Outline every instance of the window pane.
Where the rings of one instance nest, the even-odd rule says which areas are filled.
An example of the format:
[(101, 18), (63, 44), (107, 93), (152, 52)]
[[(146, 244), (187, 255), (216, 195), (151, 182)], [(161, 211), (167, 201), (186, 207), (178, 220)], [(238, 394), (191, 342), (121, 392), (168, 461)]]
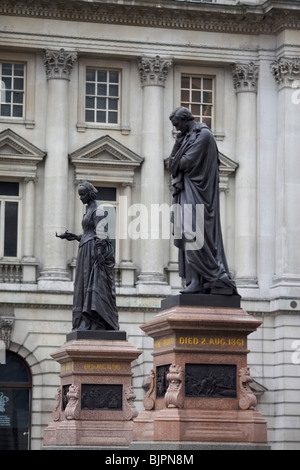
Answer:
[(206, 90), (212, 90), (212, 79), (210, 78), (204, 78), (203, 81), (203, 89)]
[(107, 94), (107, 85), (105, 84), (98, 84), (97, 89), (97, 94), (101, 96), (106, 96)]
[(192, 88), (195, 89), (201, 89), (201, 78), (194, 78), (196, 77), (192, 78)]
[(18, 202), (6, 201), (5, 206), (5, 212), (4, 235), (4, 256), (8, 256), (15, 257), (17, 256), (17, 248), (18, 226)]
[(115, 71), (110, 71), (109, 74), (109, 79), (111, 83), (118, 83), (119, 81), (119, 72)]
[(91, 69), (87, 69), (86, 72), (86, 80), (89, 81), (95, 81), (96, 71)]
[(17, 90), (23, 90), (24, 85), (24, 81), (23, 78), (14, 78), (14, 89)]
[(97, 76), (98, 82), (106, 82), (107, 80), (107, 71), (102, 70), (98, 70), (98, 78)]
[(8, 105), (1, 105), (1, 115), (4, 116), (10, 116), (10, 106)]
[(18, 196), (19, 194), (19, 183), (13, 182), (6, 182), (0, 181), (0, 195), (14, 196)]
[(12, 64), (7, 63), (3, 63), (2, 66), (2, 74), (5, 75), (11, 75), (12, 73)]
[(106, 122), (106, 112), (104, 111), (97, 111), (97, 122), (102, 123)]
[(85, 116), (85, 120), (88, 122), (94, 122), (94, 111), (86, 110)]
[(97, 200), (104, 201), (116, 201), (116, 188), (112, 187), (101, 187), (97, 186), (96, 188), (98, 191), (97, 196)]
[(106, 98), (98, 98), (97, 101), (97, 109), (101, 109), (102, 110), (106, 109), (106, 100), (107, 102)]
[(118, 96), (118, 85), (110, 85), (109, 88), (109, 96)]
[(181, 87), (184, 88), (190, 88), (190, 77), (186, 77), (182, 76), (181, 81)]
[(16, 117), (22, 117), (22, 106), (18, 106), (16, 105), (14, 106), (13, 107), (13, 116)]
[(112, 124), (116, 124), (118, 121), (118, 117), (116, 112), (109, 112), (108, 115), (108, 122)]
[(95, 98), (93, 97), (86, 97), (86, 108), (94, 108), (95, 104)]
[(109, 110), (118, 110), (118, 100), (116, 99), (110, 99), (108, 100), (109, 104)]
[(94, 95), (95, 93), (95, 84), (93, 83), (86, 83), (86, 93), (89, 94)]

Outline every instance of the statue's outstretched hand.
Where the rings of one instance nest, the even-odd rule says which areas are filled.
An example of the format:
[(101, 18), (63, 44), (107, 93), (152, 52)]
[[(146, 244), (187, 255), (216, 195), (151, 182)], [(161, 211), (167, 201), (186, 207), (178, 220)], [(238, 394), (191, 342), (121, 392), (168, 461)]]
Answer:
[(57, 234), (57, 231), (56, 233), (56, 237), (63, 239), (65, 239), (69, 241), (78, 240), (78, 236), (76, 234), (72, 233), (67, 230), (65, 232), (61, 234)]

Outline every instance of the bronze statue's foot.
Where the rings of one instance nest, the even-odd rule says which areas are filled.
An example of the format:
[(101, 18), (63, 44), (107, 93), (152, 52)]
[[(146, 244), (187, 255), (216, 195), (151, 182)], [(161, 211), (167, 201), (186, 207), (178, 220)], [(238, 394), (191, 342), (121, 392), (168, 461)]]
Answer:
[(181, 291), (179, 292), (182, 294), (198, 294), (203, 293), (203, 290), (201, 286), (197, 285), (189, 285), (188, 287)]

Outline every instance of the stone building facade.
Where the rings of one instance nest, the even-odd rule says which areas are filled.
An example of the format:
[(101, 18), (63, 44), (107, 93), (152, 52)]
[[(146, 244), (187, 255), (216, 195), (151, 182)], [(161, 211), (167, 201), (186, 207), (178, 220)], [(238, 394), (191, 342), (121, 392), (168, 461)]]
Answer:
[[(197, 118), (212, 127), (220, 152), (220, 197), (223, 233), (228, 261), (242, 298), (242, 307), (264, 321), (262, 327), (251, 336), (249, 361), (261, 412), (268, 421), (270, 442), (273, 449), (294, 449), (300, 446), (300, 161), (299, 157), (300, 139), (300, 1), (244, 1), (130, 0), (53, 0), (3, 0), (0, 7), (0, 363), (0, 447), (40, 449), (43, 431), (49, 421), (59, 380), (59, 367), (50, 356), (64, 341), (71, 328), (72, 296), (77, 247), (75, 242), (65, 243), (54, 234), (69, 229), (79, 234), (83, 208), (77, 196), (77, 183), (87, 179), (99, 188), (99, 200), (107, 208), (111, 235), (115, 242), (117, 297), (121, 328), (128, 332), (129, 341), (144, 352), (133, 366), (133, 383), (139, 409), (144, 395), (143, 388), (152, 363), (152, 341), (143, 335), (139, 327), (159, 310), (161, 299), (178, 291), (177, 254), (173, 246), (169, 222), (171, 195), (167, 159), (174, 142), (174, 133), (168, 117), (176, 105), (188, 106)], [(11, 418), (9, 403), (15, 403), (18, 417)]]

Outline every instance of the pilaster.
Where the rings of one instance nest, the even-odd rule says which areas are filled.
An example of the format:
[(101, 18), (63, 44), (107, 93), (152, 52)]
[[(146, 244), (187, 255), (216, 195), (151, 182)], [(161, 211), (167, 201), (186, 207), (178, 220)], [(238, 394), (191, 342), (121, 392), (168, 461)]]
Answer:
[(235, 188), (236, 200), (235, 208), (236, 214), (236, 230), (235, 237), (236, 251), (235, 255), (236, 277), (237, 283), (239, 287), (257, 287), (257, 147), (257, 95), (257, 89), (259, 69), (257, 65), (252, 62), (247, 64), (235, 64), (232, 71), (233, 81), (234, 86), (237, 96), (237, 116), (236, 139), (236, 160), (239, 166), (236, 172)]
[(137, 289), (140, 294), (145, 293), (158, 292), (164, 294), (170, 293), (170, 288), (167, 284), (164, 273), (164, 245), (158, 234), (153, 235), (151, 224), (150, 211), (158, 209), (163, 200), (164, 176), (163, 133), (164, 119), (164, 88), (167, 77), (168, 70), (172, 63), (170, 59), (164, 59), (158, 56), (154, 57), (142, 57), (138, 65), (138, 69), (143, 89), (142, 139), (142, 153), (144, 160), (141, 170), (141, 202), (147, 210), (148, 216), (148, 223), (143, 224), (141, 236), (141, 272), (138, 279)]
[(298, 151), (300, 147), (299, 120), (299, 91), (300, 69), (300, 57), (282, 57), (271, 64), (271, 71), (278, 86), (278, 103), (277, 146), (276, 191), (277, 196), (276, 205), (276, 272), (273, 282), (274, 287), (283, 287), (285, 294), (292, 296), (299, 295), (300, 281), (299, 269), (300, 259), (299, 239), (300, 235), (300, 215), (299, 211), (300, 199), (300, 184), (299, 180), (300, 166)]
[[(68, 109), (69, 105), (68, 94), (68, 86), (71, 73), (77, 54), (60, 49), (59, 51), (45, 50), (44, 61), (46, 75), (48, 82), (48, 94), (46, 124), (46, 145), (47, 155), (45, 163), (44, 188), (44, 235), (43, 254), (44, 264), (39, 281), (39, 288), (53, 289), (58, 290), (59, 286), (56, 281), (69, 281), (69, 275), (66, 269), (66, 253), (65, 246), (57, 241), (54, 232), (60, 232), (65, 230), (67, 218), (68, 204), (66, 196), (66, 190), (68, 182)], [(65, 289), (66, 285), (60, 287)]]

